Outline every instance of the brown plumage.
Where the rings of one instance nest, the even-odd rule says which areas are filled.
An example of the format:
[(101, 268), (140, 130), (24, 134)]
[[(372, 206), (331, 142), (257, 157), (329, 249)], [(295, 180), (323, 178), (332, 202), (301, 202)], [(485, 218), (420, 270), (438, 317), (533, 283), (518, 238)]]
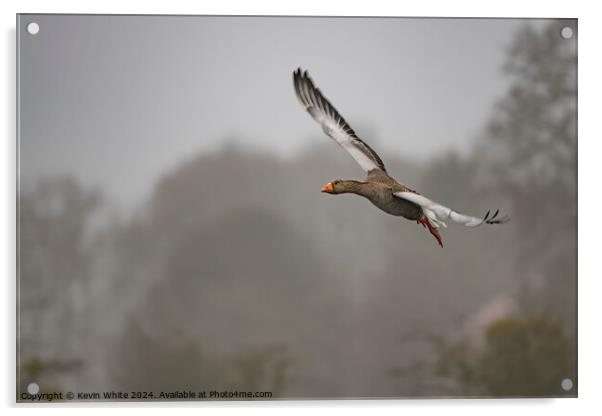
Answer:
[(442, 226), (446, 226), (444, 220), (448, 219), (472, 228), (482, 224), (500, 224), (508, 221), (509, 217), (498, 217), (499, 209), (489, 218), (489, 211), (482, 219), (462, 214), (430, 200), (404, 185), (399, 183), (387, 173), (383, 162), (376, 152), (366, 143), (358, 137), (354, 131), (334, 107), (314, 85), (307, 72), (302, 72), (300, 68), (293, 75), (294, 88), (298, 99), (309, 113), (321, 126), (324, 132), (346, 150), (367, 173), (367, 177), (363, 182), (352, 180), (335, 180), (328, 183), (322, 188), (322, 192), (333, 194), (352, 193), (365, 197), (377, 207), (388, 214), (414, 220), (428, 229), (442, 247), (442, 239), (438, 229)]
[(399, 183), (385, 172), (378, 170), (373, 170), (368, 175), (365, 181), (361, 182), (353, 180), (337, 180), (330, 182), (332, 185), (332, 191), (325, 190), (323, 191), (331, 194), (352, 193), (365, 197), (377, 207), (390, 215), (401, 216), (410, 220), (417, 220), (421, 218), (423, 214), (420, 206), (410, 201), (400, 198), (394, 196), (393, 192), (415, 192), (407, 187)]

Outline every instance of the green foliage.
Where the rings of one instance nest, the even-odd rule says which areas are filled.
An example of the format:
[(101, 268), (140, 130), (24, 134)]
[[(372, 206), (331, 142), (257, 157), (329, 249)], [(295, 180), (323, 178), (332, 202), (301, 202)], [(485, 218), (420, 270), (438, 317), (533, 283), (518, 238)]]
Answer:
[(492, 323), (487, 329), (485, 350), (480, 356), (476, 365), (477, 381), (487, 388), (488, 393), (497, 396), (556, 396), (565, 393), (560, 387), (561, 380), (568, 378), (575, 379), (574, 369), (575, 365), (572, 345), (561, 324), (540, 316), (520, 319), (514, 318), (501, 319)]
[(74, 360), (68, 360), (64, 361), (60, 360), (44, 359), (37, 357), (32, 357), (21, 362), (19, 373), (19, 388), (17, 392), (17, 399), (22, 392), (27, 392), (27, 387), (31, 382), (35, 382), (39, 384), (41, 393), (60, 391), (60, 387), (56, 383), (56, 379), (66, 374), (73, 373), (81, 369), (82, 362)]
[(414, 383), (425, 385), (430, 382), (429, 389), (431, 393), (445, 395), (509, 397), (544, 397), (575, 396), (576, 384), (571, 391), (565, 392), (561, 387), (561, 381), (566, 378), (576, 381), (576, 355), (575, 344), (567, 334), (561, 323), (542, 316), (535, 315), (526, 317), (508, 317), (495, 320), (485, 328), (484, 341), (483, 345), (474, 345), (469, 338), (451, 339), (439, 336), (427, 335), (424, 339), (434, 352), (435, 360), (418, 362), (410, 367), (397, 369), (389, 374), (398, 378), (412, 379)]

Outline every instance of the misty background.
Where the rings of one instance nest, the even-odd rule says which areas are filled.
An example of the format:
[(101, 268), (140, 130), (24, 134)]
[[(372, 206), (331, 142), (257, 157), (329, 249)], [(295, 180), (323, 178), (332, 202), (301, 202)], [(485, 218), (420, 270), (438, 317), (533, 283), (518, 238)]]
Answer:
[[(569, 25), (577, 33), (576, 20), (336, 18), (160, 17), (20, 15), (19, 22), (20, 132), (18, 385), (21, 390), (35, 380), (43, 391), (220, 389), (274, 392), (274, 397), (549, 396), (576, 395), (576, 38), (562, 39), (560, 29)], [(435, 200), (474, 215), (496, 206), (513, 216), (509, 225), (471, 230), (453, 225), (443, 231), (444, 250), (418, 225), (380, 212), (360, 197), (321, 195), (320, 186), (334, 178), (364, 178), (360, 167), (325, 135), (295, 100), (291, 72), (298, 66), (308, 69), (316, 83), (352, 126), (382, 157), (390, 174)], [(40, 24), (40, 32), (32, 37), (24, 29), (31, 20)], [(564, 378), (573, 380), (574, 388), (566, 393), (559, 385)]]

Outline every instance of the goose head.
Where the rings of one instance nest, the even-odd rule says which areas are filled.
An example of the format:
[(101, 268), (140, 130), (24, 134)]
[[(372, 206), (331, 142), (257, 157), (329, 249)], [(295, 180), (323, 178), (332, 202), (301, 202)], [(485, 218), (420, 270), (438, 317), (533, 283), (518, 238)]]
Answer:
[(351, 181), (336, 179), (324, 185), (320, 192), (331, 194), (339, 194), (344, 193), (355, 192), (355, 181)]

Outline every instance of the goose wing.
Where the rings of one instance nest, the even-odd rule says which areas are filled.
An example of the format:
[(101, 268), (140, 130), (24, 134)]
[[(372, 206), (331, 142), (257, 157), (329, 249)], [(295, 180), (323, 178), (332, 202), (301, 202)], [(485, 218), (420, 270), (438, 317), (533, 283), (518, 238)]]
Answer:
[(449, 219), (454, 222), (461, 224), (468, 227), (475, 227), (484, 224), (502, 224), (509, 221), (509, 216), (499, 216), (499, 210), (497, 210), (491, 215), (489, 210), (484, 217), (480, 218), (459, 213), (451, 209), (433, 201), (415, 192), (403, 191), (405, 192), (393, 192), (395, 196), (412, 202), (422, 207), (424, 213), (432, 226), (438, 229), (440, 226), (447, 227), (444, 221)]
[(293, 74), (294, 87), (297, 96), (300, 102), (309, 113), (321, 126), (324, 132), (348, 152), (356, 161), (364, 171), (369, 172), (376, 169), (386, 171), (383, 163), (379, 156), (370, 146), (360, 139), (349, 125), (330, 102), (324, 97), (319, 89), (315, 87), (306, 70), (302, 71), (300, 67)]

